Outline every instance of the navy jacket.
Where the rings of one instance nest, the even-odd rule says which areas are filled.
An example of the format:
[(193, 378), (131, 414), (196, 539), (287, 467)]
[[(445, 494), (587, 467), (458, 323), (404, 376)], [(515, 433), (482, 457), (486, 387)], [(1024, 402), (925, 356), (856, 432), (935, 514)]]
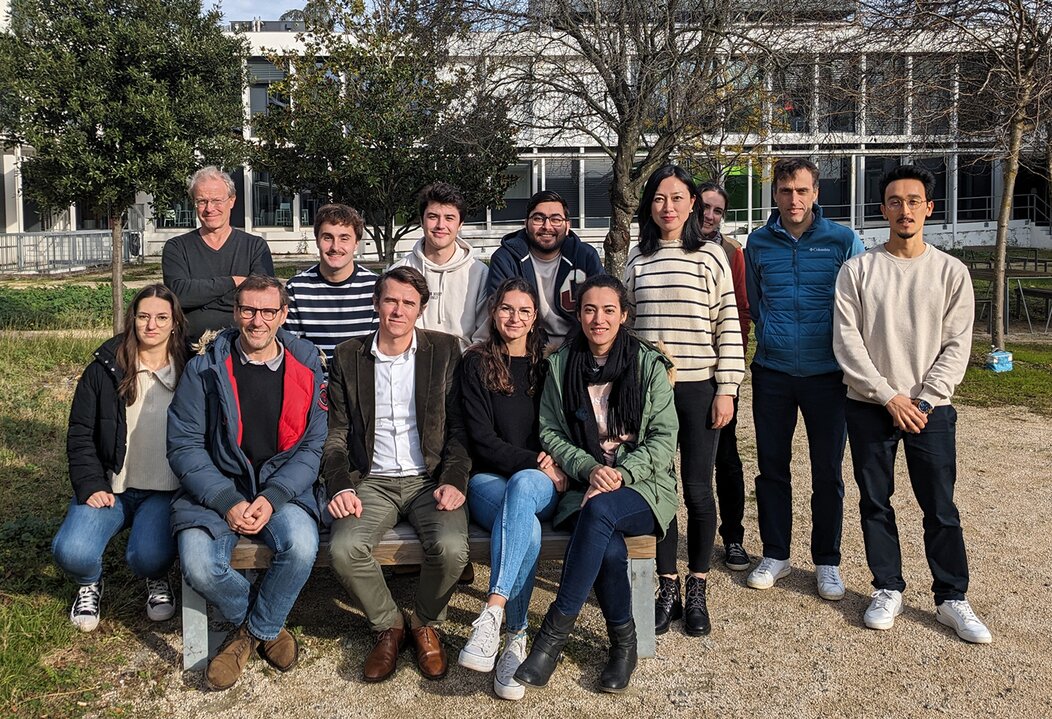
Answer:
[(814, 222), (798, 241), (778, 223), (779, 211), (774, 210), (765, 226), (751, 233), (744, 251), (746, 264), (746, 283), (751, 316), (755, 326), (756, 346), (753, 362), (765, 368), (803, 377), (840, 371), (832, 347), (832, 325), (835, 283), (841, 265), (849, 258), (864, 252), (864, 245), (853, 230), (824, 218), (820, 206), (814, 204)]
[(317, 479), (321, 454), (327, 432), (327, 413), (320, 397), (323, 375), (318, 349), (311, 343), (280, 328), (276, 337), (285, 348), (284, 393), (278, 436), (278, 453), (264, 463), (257, 478), (248, 458), (240, 448), (241, 414), (231, 362), (239, 361), (233, 344), (239, 333), (235, 327), (222, 332), (187, 364), (168, 411), (167, 458), (182, 487), (172, 500), (172, 532), (192, 527), (207, 529), (214, 537), (226, 530), (225, 513), (241, 500), (252, 502), (259, 495), (265, 496), (276, 511), (291, 500), (317, 519), (320, 515)]
[[(576, 321), (577, 285), (594, 275), (605, 272), (597, 251), (578, 237), (573, 231), (569, 231), (561, 248), (561, 261), (556, 276), (554, 297), (549, 298), (549, 303), (564, 319)], [(509, 277), (523, 277), (537, 290), (537, 281), (527, 239), (527, 231), (523, 228), (502, 238), (500, 247), (492, 253), (486, 288), (487, 295), (491, 296), (502, 281)]]

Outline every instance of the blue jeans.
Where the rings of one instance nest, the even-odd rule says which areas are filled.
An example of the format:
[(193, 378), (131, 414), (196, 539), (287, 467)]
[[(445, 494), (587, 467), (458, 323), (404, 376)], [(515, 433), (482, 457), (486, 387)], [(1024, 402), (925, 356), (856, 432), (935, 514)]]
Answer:
[(640, 494), (629, 488), (623, 487), (617, 490), (597, 495), (590, 499), (576, 516), (577, 520), (566, 552), (559, 589), (554, 605), (561, 614), (577, 616), (594, 585), (596, 597), (607, 623), (616, 626), (623, 625), (632, 619), (631, 602), (631, 587), (628, 576), (628, 558), (624, 536), (635, 536), (654, 533), (656, 529), (655, 518), (650, 507)]
[(274, 513), (257, 537), (273, 550), (274, 556), (255, 594), (251, 597), (252, 585), (239, 571), (229, 567), (231, 554), (240, 537), (228, 529), (215, 538), (204, 529), (190, 528), (178, 532), (178, 542), (183, 574), (188, 584), (216, 607), (227, 621), (238, 627), (247, 620), (250, 633), (260, 640), (270, 640), (276, 638), (312, 569), (318, 549), (318, 530), (316, 522), (304, 509), (290, 502)]
[(75, 498), (71, 501), (68, 512), (52, 544), (52, 553), (57, 564), (79, 585), (84, 586), (99, 581), (102, 575), (102, 556), (110, 540), (123, 529), (131, 527), (126, 552), (126, 562), (136, 576), (149, 579), (164, 578), (176, 557), (176, 543), (171, 534), (169, 515), (171, 498), (174, 493), (130, 488), (115, 495), (114, 507), (95, 508), (77, 502)]
[(505, 610), (507, 631), (516, 632), (527, 627), (527, 613), (534, 584), (541, 541), (541, 520), (550, 519), (555, 513), (559, 497), (550, 478), (538, 469), (526, 469), (518, 472), (507, 479), (496, 474), (482, 473), (470, 477), (468, 495), (469, 513), (473, 521), (491, 531), (491, 572), (489, 592), (505, 597), (508, 601)]
[(891, 416), (883, 406), (854, 400), (847, 400), (847, 424), (855, 476), (860, 492), (860, 515), (868, 565), (873, 572), (873, 588), (903, 591), (906, 585), (902, 575), (898, 529), (891, 499), (895, 489), (894, 468), (899, 442), (903, 445), (909, 477), (914, 494), (923, 513), (923, 536), (926, 558), (933, 577), (932, 591), (937, 605), (944, 601), (964, 599), (969, 583), (969, 572), (964, 540), (958, 511), (953, 498), (956, 476), (956, 410), (950, 405), (936, 407), (923, 430), (917, 434), (907, 433), (894, 427)]
[(846, 437), (846, 389), (841, 371), (806, 377), (794, 376), (752, 363), (753, 407), (759, 474), (756, 479), (756, 494), (760, 534), (763, 545), (763, 556), (780, 560), (789, 560), (793, 518), (791, 475), (792, 443), (799, 413), (804, 417), (811, 470), (811, 558), (816, 565), (840, 565), (840, 544), (842, 531), (844, 490), (842, 466)]

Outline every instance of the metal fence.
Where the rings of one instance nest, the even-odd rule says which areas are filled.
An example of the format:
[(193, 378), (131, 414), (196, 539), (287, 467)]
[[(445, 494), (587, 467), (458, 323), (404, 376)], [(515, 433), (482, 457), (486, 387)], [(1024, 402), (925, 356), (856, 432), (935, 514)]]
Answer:
[[(47, 273), (66, 272), (111, 264), (111, 232), (107, 230), (93, 231), (60, 231), (0, 234), (0, 273)], [(125, 230), (123, 234), (124, 262), (141, 261), (144, 247), (142, 232)]]

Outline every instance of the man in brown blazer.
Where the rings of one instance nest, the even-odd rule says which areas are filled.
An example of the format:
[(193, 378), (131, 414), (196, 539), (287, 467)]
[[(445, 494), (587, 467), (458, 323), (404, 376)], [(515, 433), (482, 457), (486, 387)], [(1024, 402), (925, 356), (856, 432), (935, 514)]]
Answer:
[[(446, 607), (469, 557), (465, 494), (470, 465), (460, 413), (460, 397), (453, 378), (461, 355), (456, 337), (413, 327), (430, 297), (425, 278), (414, 268), (400, 267), (387, 271), (376, 284), (373, 301), (379, 316), (379, 331), (366, 337), (346, 341), (335, 348), (329, 378), (329, 433), (323, 453), (321, 474), (331, 499), (327, 507), (334, 519), (330, 545), (332, 564), (345, 588), (359, 601), (377, 638), (364, 664), (365, 681), (382, 681), (394, 673), (399, 652), (410, 633), (416, 648), (418, 665), (425, 678), (441, 679), (447, 672), (447, 659), (435, 626), (444, 618)], [(413, 613), (405, 618), (394, 602), (372, 550), (384, 533), (403, 518), (415, 527), (425, 553)]]

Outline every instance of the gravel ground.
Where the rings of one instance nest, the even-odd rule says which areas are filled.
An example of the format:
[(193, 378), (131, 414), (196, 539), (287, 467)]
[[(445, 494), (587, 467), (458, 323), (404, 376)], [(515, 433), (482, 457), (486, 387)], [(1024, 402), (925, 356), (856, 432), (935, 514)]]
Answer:
[[(798, 491), (795, 502), (796, 538), (791, 574), (766, 593), (745, 587), (745, 573), (728, 572), (715, 560), (708, 590), (714, 631), (702, 640), (686, 636), (678, 624), (658, 642), (657, 658), (641, 661), (628, 693), (617, 697), (594, 691), (606, 644), (603, 620), (594, 604), (586, 607), (563, 661), (547, 689), (529, 693), (521, 703), (502, 702), (492, 694), (491, 677), (452, 666), (445, 681), (431, 683), (417, 674), (410, 651), (404, 652), (396, 677), (381, 685), (366, 685), (359, 676), (369, 641), (361, 614), (347, 606), (344, 592), (329, 572), (320, 572), (309, 582), (290, 620), (302, 640), (301, 664), (285, 677), (256, 659), (236, 687), (224, 693), (206, 691), (201, 674), (179, 671), (181, 646), (177, 621), (135, 634), (136, 643), (120, 650), (128, 660), (113, 690), (102, 697), (89, 716), (112, 716), (110, 707), (124, 706), (132, 716), (211, 717), (468, 717), (474, 716), (643, 717), (663, 715), (702, 717), (1038, 717), (1052, 717), (1052, 640), (1043, 624), (1052, 578), (1052, 421), (1023, 409), (960, 407), (958, 501), (965, 529), (972, 576), (970, 602), (994, 633), (992, 645), (968, 645), (934, 619), (929, 574), (923, 555), (920, 518), (900, 461), (899, 522), (906, 580), (905, 611), (890, 632), (868, 631), (860, 621), (871, 591), (859, 527), (856, 489), (845, 461), (846, 494), (842, 568), (848, 595), (838, 603), (819, 599), (805, 541), (810, 525), (806, 491)], [(487, 568), (479, 566), (475, 584), (457, 593), (450, 605), (447, 646), (454, 661), (486, 592)], [(560, 564), (543, 564), (530, 610), (534, 629), (553, 597)], [(756, 471), (749, 402), (744, 401), (740, 434), (747, 477)], [(749, 496), (746, 511), (746, 548), (759, 552), (754, 496)], [(803, 425), (797, 432), (795, 476), (808, 477)], [(391, 582), (403, 606), (408, 603), (415, 580), (401, 577)]]

